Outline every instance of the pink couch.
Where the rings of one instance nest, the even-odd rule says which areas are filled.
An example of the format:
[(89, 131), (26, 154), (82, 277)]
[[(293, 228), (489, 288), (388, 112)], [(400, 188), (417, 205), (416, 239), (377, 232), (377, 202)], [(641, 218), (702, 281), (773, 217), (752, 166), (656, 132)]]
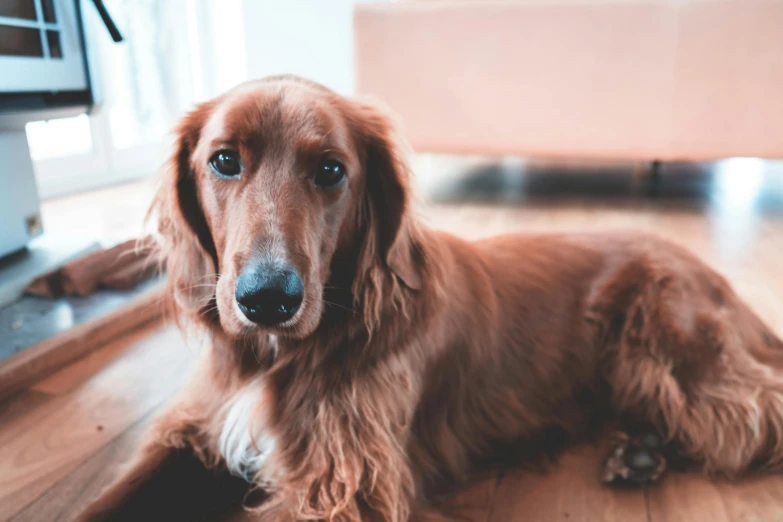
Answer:
[(361, 4), (354, 11), (357, 91), (378, 96), (401, 116), (405, 133), (417, 151), (642, 160), (697, 160), (736, 156), (783, 158), (783, 0), (432, 0)]

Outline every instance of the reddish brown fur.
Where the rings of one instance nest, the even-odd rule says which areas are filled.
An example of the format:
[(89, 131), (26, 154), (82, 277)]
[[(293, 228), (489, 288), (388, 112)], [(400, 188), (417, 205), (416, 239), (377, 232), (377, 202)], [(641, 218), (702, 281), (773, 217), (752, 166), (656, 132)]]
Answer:
[[(783, 345), (734, 293), (725, 280), (683, 249), (655, 237), (619, 233), (516, 235), (471, 242), (423, 227), (409, 213), (409, 172), (389, 119), (371, 105), (342, 97), (300, 78), (276, 77), (249, 84), (197, 108), (178, 126), (179, 144), (155, 204), (167, 250), (167, 268), (178, 315), (207, 329), (212, 345), (194, 382), (159, 420), (143, 455), (160, 455), (162, 448), (189, 448), (209, 469), (223, 466), (216, 442), (222, 427), (221, 405), (262, 372), (266, 386), (257, 409), (278, 441), (271, 466), (279, 472), (269, 489), (270, 498), (258, 508), (259, 520), (408, 521), (430, 492), (465, 479), (470, 471), (553, 428), (574, 436), (583, 431), (593, 416), (606, 409), (652, 423), (711, 472), (735, 476), (755, 464), (776, 469), (783, 458)], [(305, 306), (295, 324), (275, 331), (277, 347), (270, 346), (266, 332), (242, 324), (233, 305), (233, 280), (247, 258), (278, 247), (281, 241), (305, 279)], [(216, 181), (205, 166), (215, 113), (224, 114), (222, 129), (241, 153), (251, 175), (233, 185)], [(349, 184), (330, 194), (313, 192), (306, 169), (326, 149), (339, 155), (349, 169)], [(118, 516), (135, 482), (154, 476), (154, 467), (142, 456), (142, 464), (132, 469), (82, 519)]]

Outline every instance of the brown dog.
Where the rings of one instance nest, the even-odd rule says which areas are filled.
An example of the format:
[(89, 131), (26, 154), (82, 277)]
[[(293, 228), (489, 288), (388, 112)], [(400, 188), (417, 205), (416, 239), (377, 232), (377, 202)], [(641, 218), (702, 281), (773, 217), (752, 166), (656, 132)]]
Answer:
[[(783, 344), (737, 297), (725, 280), (683, 249), (654, 237), (633, 234), (513, 235), (471, 242), (423, 227), (410, 215), (409, 170), (389, 120), (372, 106), (295, 77), (274, 77), (246, 84), (194, 110), (179, 124), (177, 148), (155, 205), (167, 251), (169, 282), (178, 314), (206, 328), (211, 344), (198, 374), (161, 417), (134, 465), (82, 515), (81, 520), (197, 520), (225, 504), (240, 503), (247, 482), (265, 491), (266, 498), (256, 507), (258, 520), (407, 521), (431, 492), (460, 481), (481, 464), (509, 460), (520, 446), (553, 430), (574, 436), (585, 430), (589, 419), (605, 411), (654, 426), (663, 440), (675, 442), (707, 471), (735, 476), (753, 465), (776, 469), (783, 459)], [(644, 458), (620, 463), (620, 475), (646, 472)], [(634, 448), (626, 443), (614, 457)]]

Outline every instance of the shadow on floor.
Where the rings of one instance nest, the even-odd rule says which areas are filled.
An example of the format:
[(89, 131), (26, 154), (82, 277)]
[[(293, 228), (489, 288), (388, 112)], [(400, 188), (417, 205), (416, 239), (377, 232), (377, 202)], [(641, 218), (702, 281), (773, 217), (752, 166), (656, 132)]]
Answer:
[(655, 206), (714, 211), (742, 209), (748, 211), (783, 216), (783, 161), (768, 161), (751, 158), (735, 158), (711, 163), (667, 163), (662, 165), (658, 176), (653, 176), (649, 165), (612, 164), (608, 163), (542, 162), (514, 159), (489, 160), (463, 168), (453, 166), (438, 176), (437, 181), (426, 186), (425, 193), (432, 201), (443, 204), (472, 202), (511, 205), (535, 205), (555, 202), (620, 206)]

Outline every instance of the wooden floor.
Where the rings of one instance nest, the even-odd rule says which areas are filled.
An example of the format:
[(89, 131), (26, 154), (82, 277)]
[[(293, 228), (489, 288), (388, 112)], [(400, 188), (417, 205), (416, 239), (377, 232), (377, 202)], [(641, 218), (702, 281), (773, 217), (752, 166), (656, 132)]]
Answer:
[[(768, 323), (783, 336), (783, 170), (779, 166), (737, 162), (733, 165), (705, 167), (674, 166), (665, 171), (655, 199), (647, 196), (646, 182), (634, 182), (629, 170), (597, 165), (587, 171), (512, 162), (494, 166), (478, 161), (457, 176), (451, 166), (440, 167), (427, 158), (420, 158), (420, 184), (430, 201), (419, 213), (431, 224), (472, 238), (514, 230), (633, 228), (654, 231), (688, 246), (734, 282), (736, 289)], [(200, 346), (187, 346), (173, 326), (163, 324), (122, 339), (34, 385), (0, 406), (0, 520), (40, 522), (67, 521), (109, 480), (119, 463), (128, 457), (154, 412), (183, 382)], [(616, 491), (598, 485), (599, 457), (592, 447), (578, 447), (564, 455), (547, 473), (517, 471), (480, 478), (452, 501), (460, 515), (477, 522), (550, 521), (684, 522), (689, 521), (783, 521), (783, 476), (754, 477), (732, 484), (688, 474), (670, 474), (658, 485), (646, 490)], [(139, 223), (150, 192), (146, 185), (133, 185), (49, 204), (44, 210), (45, 219), (73, 219), (74, 208), (93, 219), (109, 214), (123, 232)], [(125, 201), (124, 220), (114, 216), (112, 202), (121, 197)]]

